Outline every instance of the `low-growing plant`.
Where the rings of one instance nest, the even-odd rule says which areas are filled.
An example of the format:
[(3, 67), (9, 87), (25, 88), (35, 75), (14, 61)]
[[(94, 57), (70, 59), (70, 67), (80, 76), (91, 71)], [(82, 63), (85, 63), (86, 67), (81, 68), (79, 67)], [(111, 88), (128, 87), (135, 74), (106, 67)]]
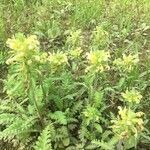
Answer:
[[(83, 39), (82, 30), (71, 31), (67, 38), (63, 48), (57, 51), (44, 52), (41, 48), (37, 35), (26, 35), (19, 33), (7, 40), (6, 44), (10, 49), (6, 63), (8, 66), (8, 72), (7, 77), (4, 81), (4, 91), (6, 94), (5, 98), (0, 103), (0, 125), (1, 123), (0, 139), (5, 142), (12, 143), (14, 148), (23, 149), (48, 150), (53, 149), (64, 149), (68, 150), (79, 149), (101, 149), (110, 150), (115, 149), (119, 150), (132, 148), (136, 146), (142, 134), (145, 130), (144, 123), (143, 112), (137, 110), (142, 97), (142, 91), (140, 91), (138, 86), (139, 80), (133, 77), (137, 74), (134, 69), (138, 67), (140, 59), (138, 55), (130, 54), (123, 54), (122, 58), (115, 57), (108, 48), (110, 35), (101, 26), (97, 26), (92, 33), (89, 49), (83, 48)], [(116, 111), (114, 109), (121, 105), (117, 117), (115, 117)], [(137, 87), (132, 86), (136, 83)], [(139, 74), (136, 76), (139, 78)]]
[(87, 149), (99, 150), (145, 149), (149, 149), (150, 137), (150, 124), (149, 120), (150, 116), (150, 85), (150, 51), (149, 32), (150, 28), (149, 24), (150, 20), (149, 10), (150, 6), (149, 0), (46, 0), (0, 0), (0, 149), (26, 150), (31, 149), (41, 150), (56, 149), (76, 150)]

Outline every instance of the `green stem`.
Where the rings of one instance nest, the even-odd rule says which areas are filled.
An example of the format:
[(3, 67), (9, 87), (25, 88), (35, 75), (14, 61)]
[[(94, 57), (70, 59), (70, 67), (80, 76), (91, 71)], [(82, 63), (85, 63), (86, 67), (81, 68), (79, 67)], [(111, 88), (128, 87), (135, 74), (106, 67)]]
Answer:
[(29, 81), (29, 92), (31, 95), (31, 99), (34, 104), (37, 111), (37, 114), (40, 120), (42, 126), (43, 126), (43, 122), (42, 115), (41, 116), (40, 112), (36, 98), (34, 91), (34, 86), (32, 77), (31, 72), (28, 65), (26, 65), (27, 69), (27, 73)]
[(38, 72), (39, 76), (39, 79), (40, 85), (42, 89), (43, 97), (45, 104), (47, 103), (47, 95), (43, 85), (41, 73), (40, 75), (40, 72)]
[(37, 111), (38, 116), (40, 120), (41, 124), (43, 124), (42, 114), (41, 116), (40, 112), (37, 102), (34, 91), (33, 85), (32, 81), (33, 82), (31, 78), (31, 85), (30, 83), (31, 86), (30, 87), (32, 99), (34, 103), (35, 107)]

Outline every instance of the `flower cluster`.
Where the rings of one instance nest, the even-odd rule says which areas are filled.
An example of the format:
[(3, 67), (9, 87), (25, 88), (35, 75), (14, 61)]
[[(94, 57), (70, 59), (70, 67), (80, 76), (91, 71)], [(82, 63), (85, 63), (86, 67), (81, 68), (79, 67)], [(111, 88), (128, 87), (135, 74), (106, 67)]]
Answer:
[(45, 64), (47, 62), (48, 54), (45, 52), (42, 53), (38, 55), (35, 55), (34, 58), (35, 61), (40, 63), (41, 64)]
[(137, 137), (139, 132), (141, 132), (144, 128), (144, 123), (141, 117), (145, 114), (142, 112), (136, 112), (136, 113), (130, 109), (118, 107), (119, 108), (118, 117), (110, 122), (114, 123), (113, 124), (112, 127), (113, 131), (120, 139), (127, 138), (127, 139), (131, 137), (132, 136), (133, 136)]
[(68, 59), (66, 54), (61, 52), (56, 52), (58, 53), (49, 53), (48, 59), (48, 63), (49, 61), (51, 66), (53, 70), (53, 71), (58, 69), (60, 66), (64, 66), (64, 65), (68, 64)]
[(110, 53), (106, 51), (102, 50), (98, 50), (96, 51), (92, 51), (88, 53), (87, 52), (87, 57), (89, 65), (86, 70), (86, 71), (101, 72), (106, 71), (104, 70), (109, 70), (109, 67), (108, 62), (110, 57)]
[(80, 58), (81, 54), (83, 51), (81, 48), (82, 47), (78, 47), (74, 49), (69, 51), (70, 58), (72, 59), (76, 59)]
[(114, 60), (113, 64), (117, 67), (119, 67), (117, 68), (124, 72), (131, 72), (138, 63), (139, 61), (138, 55), (134, 55), (128, 54), (130, 55), (123, 54), (123, 57), (122, 58), (118, 58)]
[(136, 91), (138, 90), (133, 89), (129, 91), (127, 89), (126, 92), (121, 94), (125, 101), (129, 102), (130, 103), (134, 103), (134, 102), (138, 104), (139, 103), (140, 103), (141, 98), (142, 100), (142, 94), (141, 96), (140, 92)]
[(9, 64), (13, 63), (14, 62), (21, 62), (30, 61), (28, 60), (32, 61), (32, 57), (38, 54), (39, 45), (39, 41), (38, 41), (36, 36), (34, 35), (33, 35), (26, 37), (22, 34), (17, 34), (17, 35), (12, 38), (13, 39), (8, 39), (6, 43), (7, 43), (8, 47), (11, 49), (10, 54), (11, 52), (11, 57), (8, 59), (6, 63)]
[[(29, 65), (37, 63), (43, 64), (47, 62), (48, 63), (49, 63), (53, 71), (57, 69), (59, 66), (63, 66), (63, 65), (68, 63), (67, 55), (66, 54), (61, 52), (53, 53), (49, 53), (49, 55), (45, 52), (40, 52), (39, 49), (39, 42), (36, 36), (34, 35), (29, 36), (27, 37), (22, 34), (17, 34), (17, 35), (12, 38), (13, 39), (8, 39), (7, 44), (9, 48), (11, 48), (10, 54), (11, 52), (11, 57), (8, 59), (6, 63), (9, 64), (15, 62), (22, 64), (24, 65), (21, 65), (21, 69), (23, 69), (25, 65)], [(79, 50), (76, 50), (76, 54), (75, 52), (71, 54), (75, 56), (80, 54)]]

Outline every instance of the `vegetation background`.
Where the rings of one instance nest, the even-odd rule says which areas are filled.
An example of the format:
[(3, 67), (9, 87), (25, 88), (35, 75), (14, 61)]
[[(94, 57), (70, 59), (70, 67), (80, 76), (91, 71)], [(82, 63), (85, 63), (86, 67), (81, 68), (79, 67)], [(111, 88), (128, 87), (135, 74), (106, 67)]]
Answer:
[[(139, 58), (139, 63), (131, 74), (126, 76), (124, 72), (116, 73), (113, 68), (109, 73), (103, 74), (99, 80), (98, 76), (94, 82), (98, 85), (92, 85), (94, 91), (101, 91), (102, 95), (98, 95), (100, 100), (103, 94), (105, 102), (102, 103), (101, 109), (97, 106), (94, 107), (102, 113), (102, 117), (101, 124), (105, 124), (102, 131), (101, 126), (94, 127), (88, 122), (85, 114), (89, 111), (92, 118), (90, 107), (97, 104), (92, 104), (88, 101), (90, 98), (89, 89), (84, 88), (76, 85), (81, 81), (83, 85), (84, 82), (86, 86), (90, 85), (91, 77), (88, 77), (82, 82), (82, 76), (78, 75), (83, 71), (80, 67), (76, 70), (63, 71), (62, 75), (58, 74), (52, 76), (53, 80), (43, 81), (45, 83), (49, 83), (54, 87), (49, 94), (51, 98), (46, 105), (46, 109), (42, 115), (45, 116), (45, 112), (50, 110), (50, 112), (55, 114), (50, 117), (52, 122), (56, 121), (56, 125), (53, 127), (58, 136), (51, 136), (55, 139), (53, 141), (49, 135), (45, 138), (51, 139), (53, 149), (92, 149), (117, 149), (113, 144), (108, 141), (112, 138), (112, 133), (104, 132), (109, 130), (110, 122), (114, 116), (117, 116), (117, 107), (121, 105), (124, 106), (124, 102), (120, 101), (120, 93), (134, 86), (142, 95), (142, 99), (139, 105), (132, 108), (137, 111), (141, 111), (145, 113), (144, 120), (145, 129), (142, 135), (138, 141), (137, 147), (132, 149), (150, 149), (150, 108), (150, 25), (150, 4), (149, 0), (0, 0), (0, 99), (1, 103), (0, 110), (0, 127), (1, 131), (0, 136), (1, 141), (0, 144), (1, 150), (18, 149), (36, 149), (40, 150), (38, 143), (34, 142), (38, 139), (39, 135), (49, 134), (50, 128), (46, 127), (43, 133), (42, 131), (46, 125), (39, 127), (36, 126), (39, 122), (34, 123), (34, 129), (38, 129), (42, 133), (31, 133), (28, 139), (29, 140), (22, 143), (14, 140), (15, 135), (9, 140), (1, 135), (6, 126), (3, 119), (11, 116), (3, 116), (4, 113), (8, 113), (4, 107), (5, 103), (10, 103), (8, 100), (6, 88), (11, 88), (3, 81), (8, 80), (9, 68), (7, 64), (5, 63), (9, 56), (9, 49), (6, 44), (7, 39), (10, 38), (17, 33), (22, 33), (26, 35), (37, 35), (40, 45), (40, 49), (45, 53), (49, 52), (68, 51), (73, 47), (80, 47), (84, 52), (88, 52), (92, 49), (98, 48), (108, 50), (114, 59), (122, 56), (122, 54), (138, 54)], [(60, 97), (66, 101), (62, 109), (59, 103), (54, 105), (51, 99), (60, 99)], [(18, 103), (22, 106), (16, 109), (21, 111), (22, 107), (26, 111), (28, 103), (22, 104), (19, 99), (14, 107), (18, 106)], [(95, 40), (97, 35), (102, 44), (100, 45), (95, 41), (91, 42), (91, 37), (96, 31)], [(71, 125), (76, 129), (71, 129), (68, 124), (66, 126), (66, 116), (72, 119)], [(100, 135), (106, 134), (106, 141), (101, 136), (97, 136), (98, 133), (91, 134), (96, 127)], [(73, 44), (73, 40), (67, 43), (69, 40), (68, 36), (74, 38), (77, 43)], [(83, 61), (80, 60), (77, 65), (84, 68)], [(69, 114), (67, 108), (69, 107), (74, 111)], [(70, 74), (74, 74), (76, 79), (72, 79)], [(98, 32), (97, 26), (99, 26), (103, 29)], [(78, 130), (83, 132), (78, 137)], [(95, 140), (91, 146), (90, 143), (91, 139)], [(87, 131), (91, 132), (87, 135), (84, 135)], [(73, 104), (68, 104), (71, 99)], [(89, 122), (94, 121), (89, 117)], [(61, 80), (62, 84), (60, 84), (57, 80)], [(124, 149), (120, 145), (118, 149)], [(50, 149), (45, 146), (44, 150)], [(55, 79), (54, 76), (57, 78), (60, 77), (61, 79)], [(65, 133), (60, 133), (62, 129)], [(108, 35), (107, 37), (105, 34), (105, 30)], [(81, 103), (79, 100), (86, 101)], [(22, 96), (22, 99), (28, 98)], [(94, 117), (96, 116), (96, 112), (94, 112)], [(62, 134), (64, 137), (58, 137)], [(52, 83), (56, 80), (56, 84)], [(74, 108), (76, 104), (78, 108)], [(15, 112), (16, 116), (19, 112)], [(58, 116), (63, 118), (60, 120)], [(113, 65), (111, 62), (109, 66)], [(108, 143), (111, 145), (107, 147)], [(60, 145), (54, 143), (60, 143)]]

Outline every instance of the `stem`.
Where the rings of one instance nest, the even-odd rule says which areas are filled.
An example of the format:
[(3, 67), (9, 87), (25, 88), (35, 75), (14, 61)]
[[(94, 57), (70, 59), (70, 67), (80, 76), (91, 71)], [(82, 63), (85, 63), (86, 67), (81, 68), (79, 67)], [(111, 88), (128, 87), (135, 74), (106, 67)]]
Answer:
[(93, 85), (95, 91), (97, 89), (98, 79), (98, 73), (96, 73), (94, 77), (94, 81), (92, 82), (94, 82)]
[(32, 99), (34, 103), (35, 107), (37, 111), (38, 116), (42, 125), (43, 125), (43, 121), (42, 116), (40, 113), (40, 111), (38, 107), (38, 106), (35, 95), (33, 86), (33, 82), (31, 78), (31, 85), (30, 83), (31, 86), (30, 87)]
[(39, 72), (38, 71), (39, 77), (39, 79), (42, 90), (43, 94), (43, 98), (45, 102), (46, 105), (47, 101), (47, 95), (43, 85), (41, 73)]
[(35, 107), (37, 111), (38, 116), (40, 120), (42, 126), (43, 126), (43, 122), (42, 115), (41, 116), (40, 112), (37, 101), (36, 102), (36, 97), (34, 91), (34, 86), (32, 77), (31, 72), (28, 65), (26, 65), (27, 70), (27, 74), (29, 81), (29, 94), (31, 91), (31, 99), (34, 103)]

